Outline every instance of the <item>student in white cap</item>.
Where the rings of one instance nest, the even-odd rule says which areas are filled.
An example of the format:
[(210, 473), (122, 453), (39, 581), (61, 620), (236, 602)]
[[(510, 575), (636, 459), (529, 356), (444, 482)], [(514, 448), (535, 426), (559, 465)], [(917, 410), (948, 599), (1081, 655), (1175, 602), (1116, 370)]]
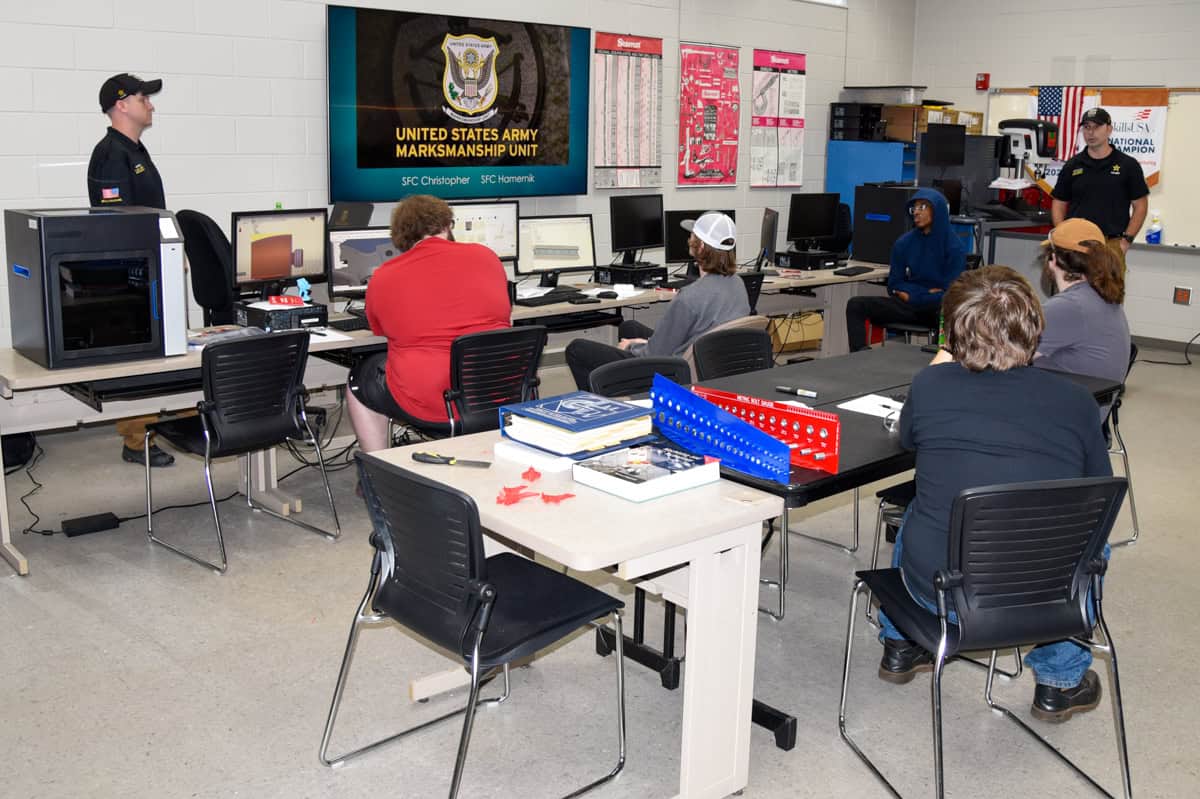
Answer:
[(683, 289), (672, 302), (658, 327), (653, 329), (633, 320), (624, 321), (619, 328), (619, 342), (617, 347), (584, 339), (575, 339), (566, 348), (566, 360), (579, 390), (589, 390), (589, 373), (598, 366), (624, 358), (640, 356), (680, 356), (696, 338), (717, 326), (733, 319), (749, 315), (750, 307), (744, 283), (738, 275), (734, 249), (736, 245), (736, 229), (733, 220), (724, 214), (710, 211), (693, 220), (682, 220), (681, 226), (690, 232), (689, 250), (699, 266), (701, 278)]

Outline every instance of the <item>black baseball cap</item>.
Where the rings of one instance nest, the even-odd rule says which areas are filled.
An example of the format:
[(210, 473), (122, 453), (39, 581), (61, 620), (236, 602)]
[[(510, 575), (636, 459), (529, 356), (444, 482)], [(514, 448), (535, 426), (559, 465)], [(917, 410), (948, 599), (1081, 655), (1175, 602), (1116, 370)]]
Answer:
[(1112, 125), (1112, 120), (1110, 115), (1105, 109), (1098, 107), (1093, 107), (1084, 112), (1079, 123), (1081, 126), (1089, 123), (1099, 125)]
[(162, 79), (144, 81), (136, 76), (128, 73), (122, 73), (108, 78), (101, 87), (99, 93), (99, 101), (102, 111), (106, 112), (112, 108), (117, 101), (137, 94), (150, 95), (158, 93), (162, 88)]

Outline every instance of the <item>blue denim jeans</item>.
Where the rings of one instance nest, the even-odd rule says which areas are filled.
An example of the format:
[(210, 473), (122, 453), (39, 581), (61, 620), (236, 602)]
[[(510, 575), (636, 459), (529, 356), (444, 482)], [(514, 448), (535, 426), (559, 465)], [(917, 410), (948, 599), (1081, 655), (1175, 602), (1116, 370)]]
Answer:
[[(1067, 640), (1036, 646), (1024, 657), (1024, 664), (1035, 672), (1036, 683), (1057, 688), (1072, 688), (1078, 685), (1091, 665), (1093, 658), (1090, 650), (1072, 641)], [(881, 609), (877, 615), (881, 626), (880, 639), (906, 640), (906, 636), (896, 628)], [(898, 568), (901, 563), (903, 524), (897, 534), (891, 566)], [(911, 598), (936, 615), (937, 611), (936, 601), (910, 592)], [(951, 605), (948, 609), (948, 620), (957, 625), (957, 615)], [(1094, 611), (1090, 600), (1088, 604), (1089, 620), (1094, 620)], [(1105, 560), (1109, 558), (1110, 548), (1106, 543), (1104, 551)]]

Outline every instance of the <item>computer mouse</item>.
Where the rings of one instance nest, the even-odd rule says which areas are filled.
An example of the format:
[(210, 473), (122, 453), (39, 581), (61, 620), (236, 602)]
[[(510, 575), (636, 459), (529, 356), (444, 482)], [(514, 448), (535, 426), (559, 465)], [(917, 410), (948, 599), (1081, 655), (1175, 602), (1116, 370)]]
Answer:
[(598, 292), (595, 296), (601, 299), (615, 299), (619, 296), (617, 292), (609, 290)]

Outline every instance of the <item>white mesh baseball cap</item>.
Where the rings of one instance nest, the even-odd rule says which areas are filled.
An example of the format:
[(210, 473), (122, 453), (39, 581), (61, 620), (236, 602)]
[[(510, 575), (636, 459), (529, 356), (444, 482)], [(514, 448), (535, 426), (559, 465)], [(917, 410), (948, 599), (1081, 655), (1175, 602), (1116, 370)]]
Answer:
[(714, 211), (705, 213), (695, 220), (685, 219), (680, 224), (682, 228), (689, 231), (706, 244), (718, 250), (729, 251), (734, 249), (736, 244), (736, 229), (734, 221), (724, 214)]

